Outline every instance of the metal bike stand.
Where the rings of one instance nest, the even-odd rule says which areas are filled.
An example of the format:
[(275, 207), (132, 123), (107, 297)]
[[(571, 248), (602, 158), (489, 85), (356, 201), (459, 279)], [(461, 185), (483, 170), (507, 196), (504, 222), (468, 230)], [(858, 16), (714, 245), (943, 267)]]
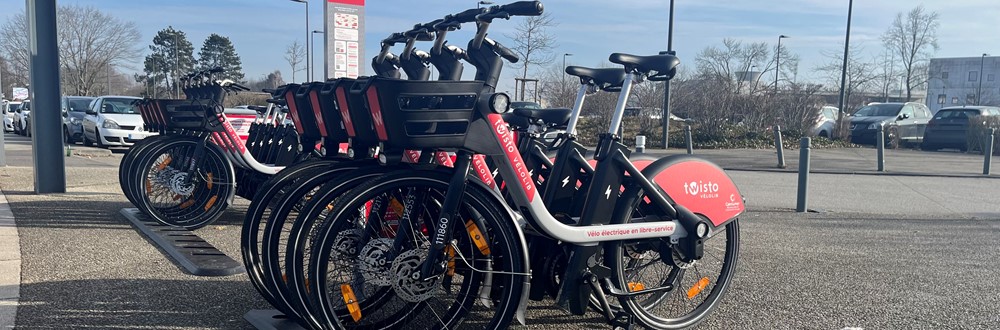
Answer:
[(244, 319), (254, 327), (259, 330), (303, 330), (305, 329), (277, 310), (251, 310), (244, 315)]
[(180, 228), (163, 225), (150, 219), (136, 208), (125, 208), (120, 211), (134, 226), (174, 260), (178, 264), (191, 274), (198, 276), (226, 276), (245, 272), (243, 265), (225, 254), (189, 230)]

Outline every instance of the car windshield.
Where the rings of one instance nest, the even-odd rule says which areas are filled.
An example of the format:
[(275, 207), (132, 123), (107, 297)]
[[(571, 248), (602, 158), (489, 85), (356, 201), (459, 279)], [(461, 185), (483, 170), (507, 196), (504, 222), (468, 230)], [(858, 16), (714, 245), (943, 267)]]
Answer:
[(101, 110), (100, 111), (101, 113), (126, 114), (137, 114), (136, 110), (133, 105), (134, 99), (117, 98), (108, 98), (103, 101)]
[(946, 109), (938, 112), (934, 117), (934, 119), (968, 119), (969, 117), (976, 116), (980, 114), (979, 110), (972, 109), (950, 110)]
[(541, 109), (540, 105), (534, 102), (512, 102), (510, 107), (512, 108), (510, 109)]
[(858, 117), (877, 116), (895, 116), (899, 111), (903, 105), (899, 104), (878, 104), (866, 106), (857, 111), (854, 116)]
[(82, 112), (86, 111), (90, 104), (93, 99), (87, 98), (68, 98), (68, 104), (69, 110), (75, 112)]

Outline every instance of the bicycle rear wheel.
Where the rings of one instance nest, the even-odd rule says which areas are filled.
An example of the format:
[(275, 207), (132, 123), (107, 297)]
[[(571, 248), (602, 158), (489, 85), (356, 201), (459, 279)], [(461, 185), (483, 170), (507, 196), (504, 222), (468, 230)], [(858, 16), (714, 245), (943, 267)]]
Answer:
[[(671, 244), (668, 238), (660, 238), (632, 241), (613, 241), (605, 244), (605, 263), (612, 271), (612, 284), (623, 291), (637, 291), (671, 287), (671, 289), (630, 296), (620, 296), (619, 301), (623, 308), (641, 324), (653, 329), (681, 329), (693, 326), (701, 322), (716, 308), (729, 287), (736, 269), (739, 249), (739, 231), (738, 220), (734, 220), (725, 226), (716, 228), (710, 237), (704, 243), (704, 255), (700, 260), (685, 262), (680, 250)], [(619, 202), (632, 206), (626, 218), (646, 216), (658, 213), (651, 206), (643, 202), (644, 194), (625, 194)]]
[[(453, 240), (447, 246), (447, 271), (426, 281), (413, 279), (427, 256), (427, 247), (434, 234), (442, 200), (450, 179), (450, 173), (428, 171), (416, 173), (412, 170), (393, 173), (358, 187), (338, 200), (323, 226), (318, 231), (309, 266), (310, 277), (317, 280), (308, 287), (326, 326), (337, 328), (401, 328), (416, 325), (430, 329), (485, 328), (505, 328), (516, 312), (527, 277), (523, 243), (502, 203), (478, 187), (470, 184), (459, 208), (460, 223), (454, 225)], [(371, 205), (378, 201), (387, 203), (385, 213)]]

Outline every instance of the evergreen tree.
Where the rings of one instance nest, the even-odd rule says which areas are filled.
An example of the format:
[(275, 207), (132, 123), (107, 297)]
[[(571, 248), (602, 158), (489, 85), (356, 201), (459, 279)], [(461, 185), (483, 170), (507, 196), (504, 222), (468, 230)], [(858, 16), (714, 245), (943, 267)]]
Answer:
[(199, 58), (199, 65), (201, 69), (206, 69), (220, 67), (224, 70), (219, 77), (230, 79), (236, 81), (242, 81), (244, 77), (242, 70), (240, 58), (228, 37), (224, 37), (213, 33), (204, 41), (203, 45), (198, 54)]
[(149, 48), (153, 52), (146, 56), (144, 63), (144, 71), (147, 77), (151, 78), (153, 86), (161, 86), (159, 82), (163, 81), (166, 91), (165, 95), (175, 95), (175, 97), (181, 97), (177, 87), (180, 77), (192, 72), (195, 68), (195, 60), (193, 54), (193, 45), (188, 41), (184, 32), (175, 29), (171, 26), (158, 32)]

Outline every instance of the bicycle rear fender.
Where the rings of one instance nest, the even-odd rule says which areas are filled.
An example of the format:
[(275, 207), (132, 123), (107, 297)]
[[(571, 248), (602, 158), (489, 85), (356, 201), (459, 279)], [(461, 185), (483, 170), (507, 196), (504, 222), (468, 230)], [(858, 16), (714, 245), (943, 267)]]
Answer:
[(716, 226), (722, 226), (733, 220), (745, 211), (745, 206), (743, 197), (735, 184), (722, 168), (707, 160), (689, 155), (672, 155), (655, 161), (647, 165), (642, 171), (643, 175), (652, 180), (677, 204), (685, 207), (694, 213), (704, 216)]

